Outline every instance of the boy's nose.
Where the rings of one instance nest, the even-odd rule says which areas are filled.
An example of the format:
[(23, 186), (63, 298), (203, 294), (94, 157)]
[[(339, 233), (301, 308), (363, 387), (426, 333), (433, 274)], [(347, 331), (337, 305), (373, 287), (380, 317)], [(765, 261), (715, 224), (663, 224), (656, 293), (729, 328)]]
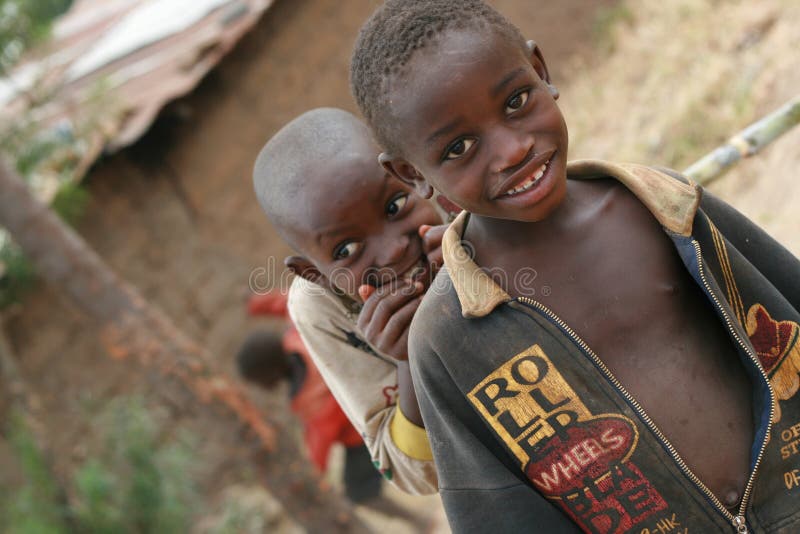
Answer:
[(404, 257), (410, 243), (409, 235), (402, 234), (401, 235), (393, 236), (382, 243), (376, 259), (379, 267), (385, 267), (394, 265)]
[(531, 133), (508, 128), (501, 127), (495, 138), (495, 159), (492, 166), (493, 171), (499, 173), (509, 170), (513, 170), (518, 166), (523, 163), (535, 144), (534, 137)]

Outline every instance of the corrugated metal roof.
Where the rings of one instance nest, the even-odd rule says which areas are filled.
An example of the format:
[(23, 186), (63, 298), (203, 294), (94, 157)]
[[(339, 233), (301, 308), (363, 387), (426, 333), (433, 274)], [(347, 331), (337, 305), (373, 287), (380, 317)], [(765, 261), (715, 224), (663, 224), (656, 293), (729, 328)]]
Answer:
[[(45, 105), (37, 108), (33, 117), (41, 131), (51, 130), (72, 138), (78, 161), (76, 175), (81, 176), (103, 151), (112, 152), (132, 143), (146, 131), (166, 103), (192, 90), (209, 70), (225, 56), (271, 4), (273, 0), (76, 0), (72, 7), (54, 26), (51, 39), (14, 70), (8, 80), (0, 81), (0, 120), (12, 120), (29, 110), (26, 92), (35, 86), (39, 92), (43, 86), (53, 93)], [(39, 195), (48, 199), (53, 184), (33, 184)], [(44, 175), (40, 182), (50, 182)]]
[[(37, 197), (49, 204), (65, 178), (81, 179), (94, 161), (104, 152), (113, 152), (132, 143), (145, 133), (166, 103), (191, 91), (209, 70), (219, 62), (272, 4), (274, 0), (76, 0), (68, 12), (55, 23), (50, 40), (34, 51), (4, 79), (0, 79), (0, 121), (32, 120), (40, 137), (64, 141), (63, 146), (30, 177), (30, 184)], [(31, 96), (45, 94), (44, 104), (31, 108)], [(8, 234), (0, 228), (0, 248), (7, 246)], [(0, 261), (0, 278), (6, 266)]]

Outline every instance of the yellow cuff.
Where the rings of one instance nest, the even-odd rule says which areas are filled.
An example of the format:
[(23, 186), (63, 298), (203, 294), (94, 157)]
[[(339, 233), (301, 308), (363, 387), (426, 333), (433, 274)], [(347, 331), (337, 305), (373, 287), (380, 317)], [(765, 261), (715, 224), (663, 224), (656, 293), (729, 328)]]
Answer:
[(394, 415), (390, 424), (390, 435), (393, 441), (400, 451), (412, 459), (430, 461), (433, 457), (426, 432), (424, 428), (420, 427), (408, 420), (397, 405)]

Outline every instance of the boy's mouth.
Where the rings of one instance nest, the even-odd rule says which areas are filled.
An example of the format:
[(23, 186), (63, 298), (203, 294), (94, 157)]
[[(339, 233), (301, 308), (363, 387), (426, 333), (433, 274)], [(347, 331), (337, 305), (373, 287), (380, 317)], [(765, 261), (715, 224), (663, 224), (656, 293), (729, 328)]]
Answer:
[(387, 269), (379, 273), (370, 274), (364, 283), (378, 288), (390, 283), (397, 282), (403, 284), (412, 284), (415, 282), (420, 281), (427, 287), (430, 281), (430, 267), (426, 256), (423, 254), (409, 267), (405, 271), (399, 272)]
[(425, 256), (421, 256), (418, 261), (414, 264), (406, 271), (398, 275), (398, 279), (411, 283), (421, 278), (424, 274), (428, 266)]
[(549, 151), (531, 159), (526, 168), (522, 170), (523, 174), (517, 173), (501, 185), (500, 189), (497, 194), (493, 195), (493, 198), (511, 197), (525, 192), (536, 186), (545, 174), (555, 151)]
[(527, 178), (519, 185), (505, 192), (503, 196), (512, 196), (528, 190), (534, 186), (541, 178), (544, 174), (547, 168), (548, 160), (537, 169), (535, 173)]

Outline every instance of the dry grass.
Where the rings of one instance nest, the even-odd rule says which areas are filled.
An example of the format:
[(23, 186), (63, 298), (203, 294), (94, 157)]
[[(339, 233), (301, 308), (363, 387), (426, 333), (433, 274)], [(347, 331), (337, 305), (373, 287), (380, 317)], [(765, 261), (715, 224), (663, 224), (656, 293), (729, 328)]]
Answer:
[[(586, 157), (645, 162), (682, 169), (751, 122), (783, 104), (797, 93), (800, 77), (797, 52), (800, 48), (800, 4), (792, 0), (730, 1), (674, 0), (627, 0), (625, 16), (610, 29), (612, 43), (605, 57), (586, 65), (578, 59), (573, 67), (583, 74), (571, 76), (573, 83), (563, 89), (561, 103), (571, 128), (571, 159)], [(800, 128), (783, 137), (757, 157), (743, 163), (709, 188), (758, 222), (796, 254), (800, 255), (800, 181), (793, 178), (800, 165)]]

